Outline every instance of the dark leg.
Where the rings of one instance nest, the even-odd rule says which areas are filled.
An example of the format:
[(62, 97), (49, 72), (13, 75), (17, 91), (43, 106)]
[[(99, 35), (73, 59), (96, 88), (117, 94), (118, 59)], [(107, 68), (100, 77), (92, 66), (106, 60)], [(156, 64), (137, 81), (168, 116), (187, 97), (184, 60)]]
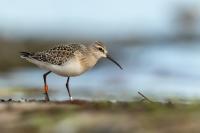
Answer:
[(72, 99), (69, 87), (69, 83), (70, 77), (68, 77), (67, 81), (66, 86), (70, 99), (71, 101)]
[(44, 88), (45, 100), (48, 101), (49, 101), (48, 90), (48, 86), (46, 80), (47, 75), (51, 73), (51, 71), (49, 71), (43, 75), (44, 83)]

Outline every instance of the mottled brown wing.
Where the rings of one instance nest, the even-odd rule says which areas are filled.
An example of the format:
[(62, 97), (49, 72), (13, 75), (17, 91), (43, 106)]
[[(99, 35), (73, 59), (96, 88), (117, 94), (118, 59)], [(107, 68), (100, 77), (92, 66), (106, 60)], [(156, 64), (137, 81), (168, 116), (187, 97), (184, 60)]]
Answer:
[(74, 56), (74, 52), (81, 49), (83, 47), (79, 44), (69, 44), (67, 45), (60, 45), (53, 48), (49, 50), (44, 51), (35, 53), (32, 57), (33, 58), (40, 61), (45, 62), (56, 65), (61, 65), (66, 62), (72, 57)]

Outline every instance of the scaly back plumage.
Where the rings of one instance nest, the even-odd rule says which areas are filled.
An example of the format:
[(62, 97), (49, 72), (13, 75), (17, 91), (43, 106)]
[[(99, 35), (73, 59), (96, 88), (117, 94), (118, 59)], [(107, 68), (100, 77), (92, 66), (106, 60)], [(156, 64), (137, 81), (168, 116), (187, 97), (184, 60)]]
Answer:
[(88, 48), (82, 44), (79, 44), (73, 43), (71, 44), (59, 45), (48, 50), (43, 51), (34, 53), (31, 57), (28, 58), (32, 58), (35, 59), (39, 61), (45, 62), (56, 65), (61, 65), (68, 61), (70, 58), (74, 57), (74, 53), (77, 51), (83, 52), (84, 51)]

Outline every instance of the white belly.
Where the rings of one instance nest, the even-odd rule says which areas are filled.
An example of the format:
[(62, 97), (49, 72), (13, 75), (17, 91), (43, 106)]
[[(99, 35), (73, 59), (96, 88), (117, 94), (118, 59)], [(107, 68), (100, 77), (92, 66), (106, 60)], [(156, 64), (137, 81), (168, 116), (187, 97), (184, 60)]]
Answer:
[(47, 68), (50, 68), (48, 69), (55, 73), (59, 75), (67, 77), (68, 76), (77, 76), (81, 74), (87, 70), (84, 70), (79, 62), (75, 60), (70, 60), (72, 61), (69, 61), (66, 63), (62, 65), (51, 65)]
[(61, 76), (67, 77), (68, 76), (77, 76), (83, 73), (89, 69), (90, 68), (85, 69), (81, 66), (80, 62), (75, 59), (72, 59), (66, 62), (65, 64), (61, 65), (55, 65), (51, 64), (38, 61), (37, 60), (27, 59), (28, 60), (33, 63), (40, 67), (41, 68), (46, 69), (55, 73)]

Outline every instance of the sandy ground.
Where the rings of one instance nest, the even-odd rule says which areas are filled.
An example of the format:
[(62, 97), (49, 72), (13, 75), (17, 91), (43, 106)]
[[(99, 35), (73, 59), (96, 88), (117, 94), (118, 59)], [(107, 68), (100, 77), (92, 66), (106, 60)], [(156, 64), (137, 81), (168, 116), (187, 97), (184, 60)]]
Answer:
[(165, 104), (161, 103), (156, 103), (147, 101), (127, 102), (117, 102), (103, 101), (95, 102), (79, 100), (74, 100), (73, 102), (67, 101), (56, 101), (52, 102), (36, 101), (28, 101), (20, 102), (9, 100), (11, 101), (2, 101), (0, 104), (0, 127), (1, 133), (7, 133), (11, 132), (20, 133), (24, 132), (35, 133), (67, 133), (84, 133), (88, 132), (97, 133), (105, 132), (112, 133), (128, 133), (132, 132), (141, 133), (175, 133), (179, 132), (184, 133), (192, 132), (195, 133), (200, 132), (199, 122), (200, 122), (200, 104), (173, 104), (170, 102)]

